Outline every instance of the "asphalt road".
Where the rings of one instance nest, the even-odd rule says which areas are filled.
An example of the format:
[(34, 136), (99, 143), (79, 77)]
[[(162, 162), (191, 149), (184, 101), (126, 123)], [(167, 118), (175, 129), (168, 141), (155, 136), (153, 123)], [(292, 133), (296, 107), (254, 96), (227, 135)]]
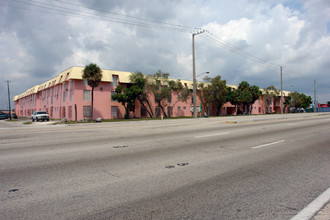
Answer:
[(303, 114), (277, 115), (148, 121), (69, 125), (50, 125), (44, 122), (36, 122), (30, 125), (24, 125), (20, 122), (0, 122), (0, 219), (290, 219), (322, 193), (330, 187), (330, 114), (316, 114)]

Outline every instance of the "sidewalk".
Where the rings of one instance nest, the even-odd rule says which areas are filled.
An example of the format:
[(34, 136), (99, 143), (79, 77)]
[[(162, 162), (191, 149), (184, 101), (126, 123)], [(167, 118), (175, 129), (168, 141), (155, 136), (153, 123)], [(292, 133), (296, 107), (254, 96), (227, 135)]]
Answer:
[(315, 215), (312, 219), (315, 220), (330, 220), (330, 202), (328, 202), (328, 204)]

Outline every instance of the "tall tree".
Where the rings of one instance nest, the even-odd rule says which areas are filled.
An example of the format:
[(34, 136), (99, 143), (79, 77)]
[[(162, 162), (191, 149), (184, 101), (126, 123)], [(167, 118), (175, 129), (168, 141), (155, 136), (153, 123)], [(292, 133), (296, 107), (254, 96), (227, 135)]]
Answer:
[(252, 101), (253, 97), (252, 98), (252, 94), (250, 90), (250, 86), (248, 82), (244, 81), (242, 81), (239, 85), (237, 91), (237, 100), (239, 104), (243, 104), (243, 110), (244, 112), (249, 109), (249, 105)]
[(91, 63), (91, 64), (85, 66), (85, 67), (83, 71), (82, 78), (87, 81), (88, 85), (92, 88), (91, 95), (91, 120), (93, 120), (93, 111), (94, 93), (94, 88), (98, 86), (102, 78), (102, 70), (95, 64)]
[(262, 94), (262, 93), (257, 85), (250, 86), (248, 82), (244, 81), (242, 81), (239, 85), (237, 89), (229, 87), (227, 88), (228, 90), (227, 101), (228, 101), (233, 105), (235, 105), (235, 114), (237, 114), (237, 105), (239, 105), (243, 104), (243, 108), (245, 112), (246, 110), (248, 114), (250, 114), (252, 110), (252, 106), (257, 99), (259, 99)]
[(259, 87), (255, 85), (251, 86), (250, 87), (250, 91), (252, 95), (252, 99), (250, 103), (248, 103), (250, 107), (249, 108), (249, 113), (253, 112), (252, 111), (252, 106), (256, 100), (258, 100), (262, 94), (262, 93)]
[(274, 102), (275, 98), (279, 96), (279, 91), (275, 88), (276, 87), (272, 85), (270, 86), (269, 86), (265, 88), (264, 89), (264, 97), (265, 103), (266, 113), (271, 113), (270, 109), (270, 105)]
[(239, 91), (236, 89), (228, 86), (227, 88), (228, 92), (227, 96), (226, 97), (226, 101), (231, 103), (231, 104), (235, 106), (235, 116), (237, 113), (237, 105), (239, 105), (240, 104), (238, 100)]
[(291, 107), (292, 97), (291, 98), (291, 94), (290, 92), (289, 96), (285, 97), (284, 105), (286, 107), (284, 108)]
[(139, 93), (139, 94), (137, 98), (140, 103), (144, 108), (147, 112), (151, 118), (154, 117), (154, 113), (150, 103), (149, 100), (151, 94), (151, 90), (150, 89), (147, 85), (148, 85), (146, 77), (144, 76), (142, 72), (136, 72), (138, 73), (132, 74), (130, 76), (130, 82), (139, 87), (139, 89), (143, 92)]
[(115, 90), (116, 94), (115, 94), (112, 96), (113, 100), (117, 100), (119, 102), (124, 106), (125, 110), (125, 119), (128, 119), (129, 117), (129, 112), (134, 103), (137, 98), (143, 91), (136, 85), (132, 85), (128, 87), (123, 89), (122, 86), (118, 85)]
[(309, 108), (312, 103), (312, 99), (311, 96), (308, 96), (303, 93), (302, 92), (301, 97), (300, 95), (302, 101), (300, 107), (304, 108), (305, 109)]
[(303, 93), (299, 93), (296, 91), (292, 93), (291, 94), (292, 99), (291, 103), (292, 101), (292, 106), (294, 106), (296, 108), (309, 108), (309, 107), (312, 102), (312, 100), (310, 96), (307, 96)]
[(221, 76), (220, 75), (216, 76), (217, 77), (207, 79), (208, 82), (209, 80), (209, 83), (203, 86), (202, 96), (205, 103), (205, 105), (211, 105), (211, 109), (212, 108), (212, 104), (215, 104), (217, 109), (216, 115), (220, 115), (220, 112), (222, 105), (226, 103), (226, 97), (228, 93), (228, 92), (226, 84), (226, 80), (221, 80)]
[(186, 102), (187, 100), (191, 95), (191, 93), (189, 89), (183, 86), (183, 85), (180, 79), (176, 81), (171, 81), (169, 82), (170, 86), (171, 87), (173, 92), (177, 95), (177, 98), (173, 105), (171, 106), (173, 110), (174, 108), (174, 106), (179, 102)]
[(155, 97), (155, 101), (158, 105), (158, 106), (163, 113), (164, 117), (168, 117), (167, 112), (166, 114), (165, 108), (168, 104), (167, 100), (171, 99), (171, 95), (174, 88), (172, 87), (175, 85), (174, 81), (169, 79), (169, 73), (163, 72), (160, 70), (153, 75), (147, 77), (147, 81), (148, 85), (147, 86), (154, 95)]

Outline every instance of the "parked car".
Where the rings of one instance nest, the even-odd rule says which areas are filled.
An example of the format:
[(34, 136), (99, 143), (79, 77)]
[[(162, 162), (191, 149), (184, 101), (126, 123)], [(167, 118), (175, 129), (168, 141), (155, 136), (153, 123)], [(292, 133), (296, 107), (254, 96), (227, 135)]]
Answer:
[(16, 114), (17, 113), (12, 113), (12, 118), (17, 119), (18, 118)]
[(0, 112), (0, 120), (7, 119), (8, 117), (8, 115), (6, 113)]
[(42, 120), (42, 121), (46, 120), (49, 121), (49, 115), (44, 111), (36, 111), (31, 115), (32, 121), (32, 122), (36, 120), (37, 121)]
[(299, 108), (301, 107), (295, 108), (296, 107), (291, 107), (290, 110), (291, 113), (302, 113), (306, 112), (304, 108)]

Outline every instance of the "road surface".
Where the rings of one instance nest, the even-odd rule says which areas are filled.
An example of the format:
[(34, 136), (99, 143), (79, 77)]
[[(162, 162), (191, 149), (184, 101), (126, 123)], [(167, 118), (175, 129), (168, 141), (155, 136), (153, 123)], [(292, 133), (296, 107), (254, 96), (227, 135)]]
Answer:
[(0, 219), (7, 219), (290, 219), (330, 187), (330, 114), (307, 114), (275, 115), (152, 121), (140, 121), (68, 125), (50, 125), (45, 122), (35, 122), (29, 126), (21, 123), (0, 121)]

